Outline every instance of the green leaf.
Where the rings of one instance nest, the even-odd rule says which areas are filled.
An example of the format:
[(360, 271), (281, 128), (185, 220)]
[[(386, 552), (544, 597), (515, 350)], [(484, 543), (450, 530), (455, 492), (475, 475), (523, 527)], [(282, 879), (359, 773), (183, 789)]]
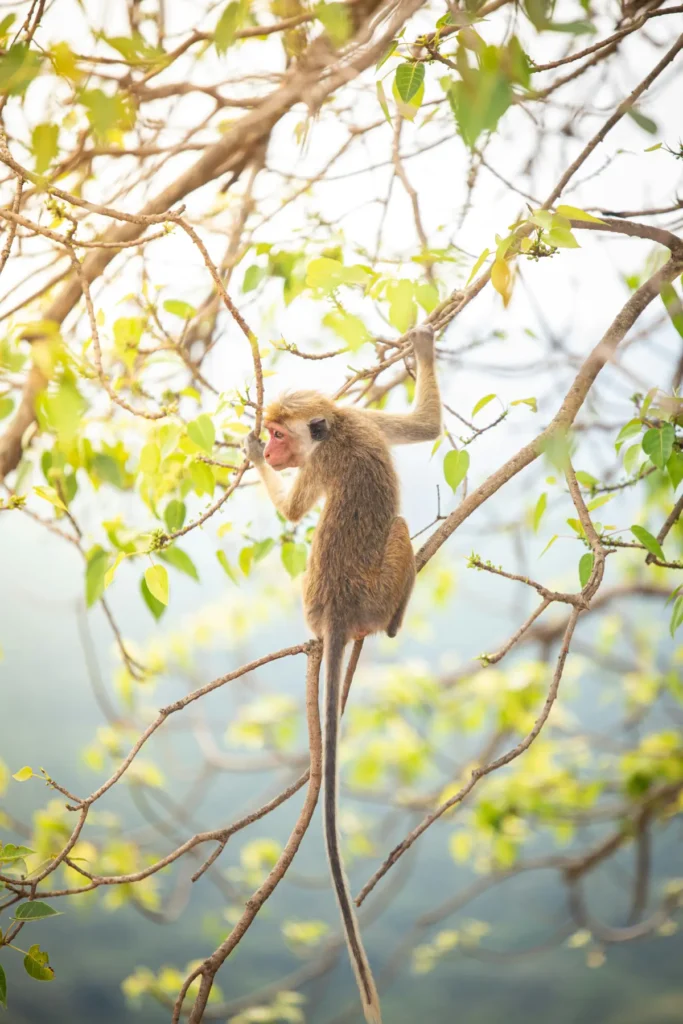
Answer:
[(67, 506), (54, 488), (37, 486), (34, 489), (34, 493), (50, 503), (55, 507), (65, 512), (68, 511)]
[(559, 537), (559, 535), (554, 535), (549, 541), (541, 553), (540, 557), (545, 554), (554, 543)]
[(639, 419), (631, 419), (620, 431), (615, 442), (615, 448), (617, 452), (619, 451), (621, 446), (625, 440), (641, 432), (643, 428), (643, 422)]
[(145, 581), (150, 592), (161, 604), (168, 605), (169, 590), (168, 572), (163, 566), (156, 564), (146, 569), (144, 575)]
[(239, 585), (239, 579), (230, 564), (224, 551), (222, 550), (216, 551), (216, 556), (224, 571), (235, 585)]
[(148, 608), (157, 622), (166, 610), (166, 605), (157, 600), (151, 593), (143, 576), (140, 581), (140, 587), (142, 596)]
[(383, 65), (392, 55), (398, 47), (398, 40), (391, 40), (391, 42), (375, 66), (375, 71), (378, 71)]
[(597, 223), (604, 223), (604, 221), (581, 209), (570, 205), (561, 205), (556, 208), (556, 213), (568, 219)]
[(195, 316), (197, 311), (195, 307), (188, 303), (182, 300), (176, 300), (170, 299), (163, 302), (163, 308), (168, 312), (185, 320), (190, 319)]
[(334, 290), (342, 283), (343, 273), (343, 264), (338, 260), (323, 256), (313, 259), (308, 263), (306, 273), (306, 286), (316, 289), (320, 288), (326, 291)]
[(290, 576), (293, 579), (305, 571), (307, 560), (307, 548), (305, 544), (301, 543), (286, 542), (282, 544), (281, 555), (281, 560), (284, 567)]
[(554, 5), (554, 0), (524, 0), (524, 6), (527, 16), (534, 26), (539, 32), (545, 29), (549, 23)]
[(670, 622), (670, 635), (673, 637), (678, 628), (683, 624), (683, 596), (679, 596), (675, 602), (672, 610), (672, 614)]
[(245, 293), (255, 290), (267, 274), (266, 268), (254, 264), (247, 268), (244, 275), (242, 286), (242, 292)]
[(474, 406), (472, 410), (471, 415), (473, 417), (482, 409), (498, 396), (494, 393), (485, 396), (478, 401)]
[(683, 453), (678, 451), (673, 451), (667, 463), (667, 469), (675, 492), (683, 477)]
[(425, 75), (425, 68), (423, 63), (403, 63), (397, 67), (395, 75), (395, 84), (400, 97), (405, 103), (409, 103), (416, 95), (424, 81)]
[(371, 339), (371, 335), (363, 321), (357, 316), (344, 311), (332, 310), (323, 317), (323, 324), (333, 330), (337, 335), (343, 339), (352, 351), (356, 351)]
[(47, 952), (41, 951), (40, 946), (37, 944), (31, 946), (28, 953), (24, 958), (24, 967), (29, 976), (35, 980), (40, 981), (50, 981), (54, 979), (54, 970), (48, 965), (49, 958)]
[(48, 904), (38, 900), (19, 904), (16, 908), (14, 914), (15, 920), (29, 922), (60, 915), (61, 913)]
[(674, 426), (666, 422), (661, 428), (653, 428), (646, 431), (642, 441), (642, 448), (657, 468), (664, 470), (672, 453), (675, 436)]
[(553, 245), (559, 247), (576, 248), (580, 247), (578, 242), (569, 228), (553, 227), (547, 234), (548, 241)]
[(102, 36), (108, 44), (123, 56), (125, 60), (136, 66), (152, 66), (163, 67), (167, 60), (167, 56), (163, 50), (149, 45), (144, 37), (135, 31), (131, 37), (125, 36), (112, 37)]
[(141, 449), (139, 464), (139, 470), (142, 474), (149, 475), (156, 473), (159, 468), (161, 460), (161, 454), (159, 446), (155, 443), (148, 443)]
[(37, 174), (43, 174), (57, 154), (58, 150), (58, 140), (59, 128), (57, 124), (41, 123), (34, 128), (32, 134), (32, 143), (31, 147), (35, 158), (35, 169)]
[(665, 284), (660, 290), (660, 295), (673, 325), (681, 337), (683, 337), (683, 305), (679, 296), (672, 284)]
[(446, 481), (455, 493), (458, 487), (466, 477), (470, 463), (470, 458), (469, 453), (465, 450), (452, 450), (447, 453), (444, 459), (443, 470)]
[(350, 38), (353, 31), (353, 26), (351, 21), (347, 4), (339, 2), (318, 3), (315, 8), (315, 16), (323, 25), (331, 41), (336, 48), (342, 45)]
[(190, 465), (189, 470), (191, 480), (196, 494), (200, 496), (205, 493), (212, 496), (215, 486), (215, 479), (211, 467), (203, 462), (196, 460)]
[(14, 96), (23, 94), (33, 79), (39, 74), (44, 55), (33, 50), (26, 43), (16, 43), (0, 56), (0, 93)]
[(216, 26), (214, 34), (214, 42), (217, 53), (220, 57), (226, 52), (234, 40), (237, 31), (247, 16), (249, 6), (236, 0), (232, 0), (224, 10)]
[(584, 471), (576, 471), (576, 479), (584, 488), (591, 488), (598, 484), (597, 479), (592, 475)]
[(208, 454), (212, 453), (215, 441), (215, 428), (213, 423), (208, 415), (203, 414), (187, 424), (187, 432), (190, 438), (201, 448)]
[(162, 458), (166, 458), (175, 451), (182, 432), (179, 424), (175, 423), (166, 423), (159, 429), (159, 442)]
[(82, 426), (82, 419), (88, 404), (80, 393), (75, 383), (69, 378), (63, 377), (56, 391), (43, 393), (43, 406), (49, 422), (61, 439), (67, 443), (72, 441)]
[(639, 127), (649, 134), (656, 134), (658, 131), (657, 123), (637, 110), (633, 106), (627, 110), (627, 113)]
[(644, 528), (638, 525), (634, 525), (630, 528), (632, 533), (636, 538), (649, 552), (662, 561), (666, 560), (665, 555), (661, 546), (657, 539)]
[(23, 846), (17, 846), (13, 844), (0, 845), (0, 861), (5, 863), (24, 859), (35, 852), (33, 849)]
[(123, 560), (125, 559), (126, 555), (123, 551), (119, 551), (113, 563), (107, 570), (105, 574), (104, 584), (106, 589), (112, 584), (117, 570)]
[(5, 971), (0, 964), (0, 1004), (5, 1009), (7, 1009), (7, 985)]
[(630, 476), (635, 473), (636, 470), (643, 454), (640, 444), (634, 444), (624, 452), (623, 461), (625, 472)]
[(186, 516), (186, 508), (185, 503), (177, 499), (172, 499), (166, 506), (163, 514), (166, 525), (171, 534), (182, 528), (184, 524)]
[(180, 571), (199, 582), (199, 576), (196, 568), (190, 557), (186, 552), (175, 545), (173, 545), (157, 551), (158, 557)]
[(386, 296), (389, 302), (389, 322), (403, 334), (414, 324), (417, 314), (417, 310), (415, 302), (415, 284), (411, 281), (404, 278), (388, 283), (386, 290)]
[(446, 79), (442, 82), (461, 137), (468, 147), (472, 149), (482, 131), (495, 131), (500, 119), (515, 99), (511, 83), (517, 81), (518, 75), (515, 69), (519, 64), (507, 47), (485, 46), (477, 69), (468, 66), (465, 51), (461, 48), (458, 56), (463, 56), (460, 63), (461, 80)]
[(587, 505), (587, 509), (589, 512), (593, 511), (609, 502), (614, 498), (614, 494), (608, 494), (597, 497), (593, 500)]
[(14, 407), (14, 403), (12, 398), (6, 397), (2, 397), (0, 400), (0, 421), (10, 415)]
[(246, 546), (240, 552), (238, 558), (239, 565), (244, 575), (248, 576), (251, 570), (254, 556), (254, 551), (253, 546)]
[(512, 407), (513, 406), (524, 404), (530, 407), (533, 412), (537, 412), (537, 399), (534, 397), (522, 398), (524, 399), (515, 400), (510, 403)]
[(256, 563), (266, 557), (266, 556), (274, 546), (275, 542), (271, 537), (264, 540), (253, 544), (253, 559)]
[(389, 125), (392, 125), (392, 122), (384, 89), (381, 81), (377, 81), (376, 88), (377, 98), (384, 116)]
[(86, 607), (92, 607), (103, 594), (105, 587), (105, 575), (108, 567), (109, 553), (97, 545), (90, 550), (87, 556), (85, 579), (86, 595)]
[(33, 772), (30, 766), (25, 766), (12, 775), (12, 778), (19, 782), (23, 782), (33, 777)]
[(120, 88), (110, 96), (100, 89), (85, 90), (81, 92), (79, 97), (86, 109), (88, 118), (94, 134), (99, 141), (116, 140), (120, 133), (131, 130), (135, 124), (135, 107), (130, 97), (124, 89)]
[(543, 26), (546, 30), (576, 35), (582, 35), (595, 34), (597, 30), (591, 22), (585, 21), (571, 21), (569, 22), (555, 22), (549, 23)]
[(594, 562), (594, 554), (589, 552), (583, 555), (580, 560), (578, 569), (579, 575), (580, 585), (582, 589), (587, 585), (592, 573)]
[(417, 284), (414, 289), (415, 297), (420, 305), (428, 314), (432, 312), (434, 308), (438, 305), (439, 299), (439, 293), (437, 287), (430, 283), (426, 283)]
[(543, 492), (540, 496), (536, 504), (533, 515), (533, 526), (534, 532), (538, 532), (541, 520), (546, 509), (547, 505), (547, 493)]
[(487, 247), (480, 255), (475, 263), (468, 279), (466, 283), (467, 285), (471, 282), (490, 254), (490, 251)]
[(0, 23), (0, 41), (4, 42), (9, 35), (9, 31), (16, 19), (16, 14), (12, 13), (5, 16)]

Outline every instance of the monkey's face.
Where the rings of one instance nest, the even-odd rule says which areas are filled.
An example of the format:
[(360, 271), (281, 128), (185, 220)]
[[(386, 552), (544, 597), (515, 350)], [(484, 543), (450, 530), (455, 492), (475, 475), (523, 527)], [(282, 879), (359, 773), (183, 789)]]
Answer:
[(301, 465), (302, 457), (300, 438), (297, 431), (282, 423), (276, 422), (269, 422), (264, 424), (270, 436), (264, 450), (264, 457), (268, 465), (276, 471), (297, 467)]

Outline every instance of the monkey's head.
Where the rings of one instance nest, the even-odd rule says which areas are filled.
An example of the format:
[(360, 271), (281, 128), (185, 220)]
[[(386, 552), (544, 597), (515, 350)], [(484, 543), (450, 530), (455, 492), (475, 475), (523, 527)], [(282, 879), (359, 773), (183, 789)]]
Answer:
[(283, 395), (264, 410), (264, 425), (270, 436), (263, 453), (265, 460), (272, 469), (279, 471), (289, 468), (301, 467), (311, 455), (316, 446), (328, 438), (335, 418), (334, 404), (323, 395), (313, 391), (302, 391)]

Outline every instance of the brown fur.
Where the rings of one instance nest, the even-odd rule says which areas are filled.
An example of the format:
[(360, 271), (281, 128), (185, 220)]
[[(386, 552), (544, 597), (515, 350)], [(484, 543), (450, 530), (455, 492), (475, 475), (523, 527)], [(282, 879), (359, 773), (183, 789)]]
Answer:
[[(412, 412), (403, 415), (341, 407), (317, 392), (305, 391), (284, 394), (264, 411), (265, 423), (284, 428), (288, 436), (276, 442), (292, 460), (279, 465), (299, 465), (299, 472), (289, 494), (282, 493), (276, 473), (265, 462), (259, 440), (251, 437), (246, 450), (262, 477), (278, 510), (291, 521), (298, 521), (322, 496), (326, 501), (315, 533), (303, 585), (304, 609), (309, 628), (325, 643), (326, 677), (323, 743), (324, 823), (329, 862), (366, 1020), (371, 1024), (382, 1024), (379, 1000), (361, 938), (341, 860), (337, 830), (337, 759), (341, 675), (344, 647), (350, 639), (383, 630), (393, 637), (400, 627), (415, 579), (415, 561), (406, 523), (399, 515), (399, 486), (388, 445), (434, 439), (441, 433), (440, 398), (434, 368), (432, 328), (419, 328), (413, 337), (418, 366), (416, 401)], [(323, 439), (316, 440), (310, 425), (322, 422)]]

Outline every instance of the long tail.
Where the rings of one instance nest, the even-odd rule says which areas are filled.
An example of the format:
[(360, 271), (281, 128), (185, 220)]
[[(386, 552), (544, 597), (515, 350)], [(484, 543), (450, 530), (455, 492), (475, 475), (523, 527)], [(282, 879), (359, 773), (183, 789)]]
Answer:
[(381, 1012), (378, 994), (362, 941), (341, 859), (337, 826), (338, 759), (338, 742), (340, 711), (340, 693), (345, 642), (342, 633), (331, 630), (324, 636), (325, 674), (324, 728), (323, 734), (324, 832), (332, 878), (340, 909), (351, 961), (359, 988), (365, 1018), (368, 1024), (381, 1024)]

